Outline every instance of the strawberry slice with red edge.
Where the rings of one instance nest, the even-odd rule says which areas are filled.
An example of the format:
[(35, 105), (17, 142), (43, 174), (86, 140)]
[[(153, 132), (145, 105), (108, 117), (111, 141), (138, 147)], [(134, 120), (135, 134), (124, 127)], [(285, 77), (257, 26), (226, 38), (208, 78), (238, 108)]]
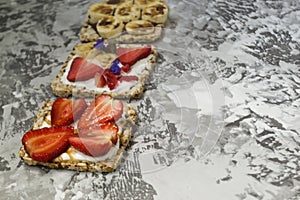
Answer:
[(81, 99), (77, 99), (71, 102), (73, 102), (73, 118), (75, 122), (83, 113), (87, 107), (87, 105), (86, 101), (82, 98)]
[(115, 121), (116, 120), (120, 118), (123, 112), (123, 105), (122, 101), (113, 99), (111, 96), (104, 94), (95, 99), (85, 111), (80, 118), (78, 122), (78, 129), (81, 130), (88, 128), (96, 124)]
[(96, 73), (94, 78), (95, 80), (95, 86), (99, 88), (101, 88), (105, 87), (106, 83), (106, 79), (104, 78), (103, 73)]
[(70, 144), (76, 149), (81, 152), (87, 155), (95, 157), (104, 155), (109, 151), (113, 144), (116, 144), (118, 139), (118, 126), (114, 123), (105, 123), (103, 124), (98, 124), (94, 126), (79, 132), (77, 136), (70, 137), (69, 140)]
[(128, 64), (126, 64), (122, 66), (121, 70), (126, 73), (130, 72), (131, 70), (131, 66)]
[(138, 79), (138, 77), (134, 75), (129, 75), (127, 76), (121, 76), (119, 79), (120, 82), (126, 81), (125, 82), (137, 81)]
[(54, 101), (54, 102), (52, 106), (51, 115), (51, 122), (52, 126), (62, 126), (69, 125), (79, 118), (84, 111), (87, 107), (87, 105), (84, 99), (79, 99), (72, 101), (71, 99), (63, 98), (59, 98)]
[(118, 127), (115, 123), (111, 122), (107, 122), (109, 123), (97, 124), (96, 124), (86, 129), (80, 130), (78, 134), (81, 137), (89, 137), (102, 136), (111, 140), (113, 144), (116, 144), (118, 139)]
[(96, 73), (94, 78), (95, 80), (95, 86), (101, 88), (102, 88), (106, 85), (108, 86), (110, 90), (112, 90), (116, 87), (118, 83), (118, 79), (116, 75), (110, 70), (112, 69), (106, 69), (101, 73)]
[(132, 66), (133, 65), (138, 61), (149, 56), (151, 53), (151, 47), (149, 46), (144, 46), (146, 47), (137, 48), (119, 47), (117, 50), (118, 60), (124, 65), (128, 64), (128, 65)]
[(88, 80), (94, 77), (97, 72), (103, 72), (103, 68), (93, 63), (89, 62), (85, 59), (81, 57), (76, 57), (73, 61), (71, 65), (70, 70), (67, 76), (67, 80), (71, 81), (69, 82), (83, 81)]
[(28, 131), (29, 132), (25, 133), (22, 139), (22, 143), (26, 151), (30, 156), (34, 160), (41, 162), (48, 162), (52, 160), (60, 155), (68, 149), (69, 145), (68, 138), (72, 136), (74, 132), (73, 127), (69, 126), (63, 126), (59, 127), (52, 127), (48, 128), (48, 127), (40, 129)]
[(112, 90), (117, 86), (118, 82), (118, 80), (115, 74), (112, 74), (114, 73), (110, 70), (112, 69), (105, 69), (103, 73), (103, 76), (105, 80), (107, 85), (108, 85), (109, 89)]
[(96, 136), (94, 137), (84, 137), (74, 136), (69, 138), (69, 142), (74, 148), (83, 153), (89, 156), (96, 157), (102, 156), (106, 154), (110, 149), (112, 146), (112, 141), (109, 139), (101, 137)]

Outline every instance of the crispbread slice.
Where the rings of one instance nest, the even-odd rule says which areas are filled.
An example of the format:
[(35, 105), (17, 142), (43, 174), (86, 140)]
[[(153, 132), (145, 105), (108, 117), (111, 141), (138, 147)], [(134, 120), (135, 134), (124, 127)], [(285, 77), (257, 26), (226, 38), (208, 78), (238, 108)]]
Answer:
[[(79, 44), (75, 46), (73, 50), (68, 57), (58, 74), (54, 79), (51, 85), (54, 94), (61, 97), (75, 96), (76, 97), (91, 97), (98, 96), (102, 94), (108, 94), (113, 97), (120, 98), (140, 98), (143, 93), (144, 87), (145, 82), (154, 68), (157, 57), (157, 53), (156, 48), (152, 46), (152, 50), (151, 54), (152, 58), (147, 62), (147, 65), (144, 70), (142, 70), (138, 76), (138, 80), (137, 83), (127, 90), (123, 90), (119, 91), (113, 90), (99, 91), (83, 86), (77, 86), (70, 83), (65, 83), (61, 80), (66, 72), (67, 74), (66, 69), (69, 63), (75, 55), (79, 55), (83, 57), (89, 54), (92, 49), (95, 42), (91, 42), (89, 43)], [(135, 47), (141, 45), (131, 44), (127, 44), (126, 47)], [(109, 66), (113, 60), (105, 60)]]
[[(125, 118), (122, 118), (123, 122), (119, 125), (122, 131), (119, 133), (120, 145), (116, 155), (113, 157), (104, 161), (95, 162), (87, 161), (59, 161), (58, 159), (54, 159), (54, 161), (50, 162), (40, 162), (33, 160), (25, 150), (22, 146), (19, 151), (19, 155), (22, 160), (29, 165), (39, 165), (57, 169), (65, 169), (81, 171), (98, 172), (111, 172), (117, 168), (122, 158), (124, 150), (127, 146), (131, 136), (132, 127), (136, 120), (136, 112), (134, 108), (129, 105), (124, 104), (124, 108)], [(47, 121), (47, 117), (51, 111), (53, 102), (49, 100), (44, 103), (44, 104), (37, 116), (32, 127), (32, 131), (41, 127), (43, 123)]]

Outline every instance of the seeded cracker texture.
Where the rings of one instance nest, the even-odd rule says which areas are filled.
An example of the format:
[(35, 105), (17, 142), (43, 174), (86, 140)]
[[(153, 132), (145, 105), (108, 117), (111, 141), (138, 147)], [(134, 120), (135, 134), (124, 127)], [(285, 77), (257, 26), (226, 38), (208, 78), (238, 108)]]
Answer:
[[(162, 23), (154, 23), (150, 22), (152, 23), (154, 27), (154, 31), (152, 33), (140, 35), (133, 34), (129, 34), (129, 33), (125, 31), (125, 27), (121, 35), (111, 38), (109, 39), (119, 42), (127, 43), (142, 42), (152, 42), (160, 38), (164, 24)], [(80, 40), (83, 42), (90, 42), (98, 40), (101, 36), (98, 33), (95, 27), (97, 25), (89, 23), (89, 17), (91, 17), (87, 14), (85, 21), (80, 31)], [(113, 14), (117, 8), (123, 5), (121, 0), (121, 3), (117, 4), (108, 4), (115, 6)], [(156, 1), (162, 3), (166, 6), (167, 6), (165, 1), (163, 0), (159, 0), (161, 1)], [(134, 1), (127, 1), (127, 3), (134, 4), (135, 4)], [(139, 19), (143, 18), (140, 15)], [(115, 14), (111, 15), (108, 16), (114, 16)]]
[[(25, 150), (22, 146), (19, 151), (19, 155), (22, 160), (29, 165), (38, 165), (45, 166), (50, 168), (59, 169), (64, 169), (81, 171), (96, 172), (111, 172), (115, 170), (118, 166), (122, 158), (124, 152), (128, 144), (131, 137), (132, 126), (135, 124), (136, 118), (136, 112), (134, 108), (126, 104), (124, 104), (125, 119), (120, 124), (122, 131), (123, 132), (119, 133), (120, 145), (119, 149), (116, 155), (113, 157), (104, 161), (95, 162), (85, 161), (60, 161), (55, 159), (51, 162), (40, 162), (33, 160)], [(53, 101), (46, 101), (37, 116), (31, 129), (32, 130), (38, 129), (42, 125), (45, 120), (46, 122), (46, 117), (50, 114), (52, 107)]]
[[(54, 94), (61, 97), (75, 96), (76, 97), (90, 97), (99, 96), (102, 94), (108, 94), (116, 98), (139, 98), (143, 95), (145, 81), (146, 81), (153, 70), (155, 66), (155, 63), (157, 59), (157, 51), (155, 47), (151, 46), (152, 52), (151, 50), (152, 58), (148, 62), (148, 66), (144, 69), (138, 77), (137, 83), (128, 90), (120, 92), (108, 91), (101, 92), (97, 91), (84, 87), (77, 87), (73, 85), (65, 84), (62, 81), (62, 77), (66, 70), (68, 63), (77, 52), (77, 55), (79, 50), (81, 54), (87, 54), (92, 49), (95, 42), (80, 44), (74, 47), (73, 51), (71, 52), (66, 61), (63, 65), (57, 76), (54, 79), (51, 84), (52, 89)], [(133, 44), (127, 44), (126, 47), (133, 47), (138, 46)]]

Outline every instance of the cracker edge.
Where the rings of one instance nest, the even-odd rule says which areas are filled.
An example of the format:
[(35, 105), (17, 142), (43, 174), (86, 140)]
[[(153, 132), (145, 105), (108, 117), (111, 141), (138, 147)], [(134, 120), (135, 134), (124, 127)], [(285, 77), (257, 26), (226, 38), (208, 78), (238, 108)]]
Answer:
[[(136, 99), (140, 98), (143, 94), (144, 90), (144, 86), (145, 82), (150, 75), (154, 68), (158, 55), (157, 51), (155, 47), (151, 45), (151, 47), (153, 58), (148, 61), (148, 65), (145, 70), (143, 70), (140, 76), (138, 76), (139, 79), (135, 86), (134, 86), (127, 91), (123, 92), (119, 92), (119, 93), (107, 91), (103, 92), (98, 92), (94, 90), (89, 90), (88, 88), (82, 87), (77, 87), (72, 85), (64, 84), (61, 79), (61, 78), (65, 72), (66, 69), (69, 61), (76, 55), (75, 51), (76, 45), (63, 65), (57, 76), (54, 79), (51, 84), (51, 87), (54, 94), (61, 97), (68, 97), (72, 95), (72, 96), (79, 97), (90, 97), (99, 96), (102, 94), (106, 94), (110, 95), (115, 98), (131, 98)], [(87, 43), (86, 45), (90, 45), (92, 49), (94, 42), (91, 43)], [(132, 46), (129, 43), (128, 46)]]
[[(117, 168), (121, 161), (124, 152), (130, 140), (131, 136), (132, 127), (136, 121), (136, 111), (131, 105), (125, 104), (126, 119), (126, 123), (122, 127), (122, 132), (120, 136), (120, 147), (116, 155), (112, 158), (108, 160), (96, 162), (84, 161), (71, 161), (49, 162), (40, 162), (33, 160), (25, 150), (23, 146), (20, 149), (18, 153), (20, 158), (27, 164), (32, 166), (33, 165), (37, 165), (44, 166), (55, 169), (64, 169), (81, 171), (88, 172), (112, 172)], [(36, 129), (41, 126), (44, 120), (51, 110), (53, 102), (49, 100), (45, 102), (34, 121), (34, 123), (31, 130)]]

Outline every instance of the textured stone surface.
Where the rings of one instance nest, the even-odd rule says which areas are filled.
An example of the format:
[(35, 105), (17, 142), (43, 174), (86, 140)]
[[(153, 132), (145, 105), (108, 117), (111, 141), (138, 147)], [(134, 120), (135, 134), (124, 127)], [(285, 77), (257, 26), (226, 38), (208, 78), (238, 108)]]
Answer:
[(45, 100), (55, 98), (51, 91), (50, 84), (75, 44), (80, 43), (78, 35), (88, 7), (93, 2), (76, 0), (68, 1), (26, 1), (14, 0), (0, 2), (0, 46), (1, 65), (0, 76), (1, 105), (0, 110), (0, 191), (2, 199), (170, 199), (251, 200), (295, 200), (300, 198), (300, 124), (300, 70), (300, 3), (296, 0), (281, 1), (205, 0), (176, 0), (168, 1), (170, 12), (162, 40), (155, 43), (159, 52), (158, 67), (147, 84), (145, 94), (141, 99), (130, 102), (138, 109), (139, 120), (132, 140), (122, 163), (118, 170), (110, 174), (86, 173), (27, 166), (16, 156), (21, 144), (21, 137), (31, 126), (35, 115)]

